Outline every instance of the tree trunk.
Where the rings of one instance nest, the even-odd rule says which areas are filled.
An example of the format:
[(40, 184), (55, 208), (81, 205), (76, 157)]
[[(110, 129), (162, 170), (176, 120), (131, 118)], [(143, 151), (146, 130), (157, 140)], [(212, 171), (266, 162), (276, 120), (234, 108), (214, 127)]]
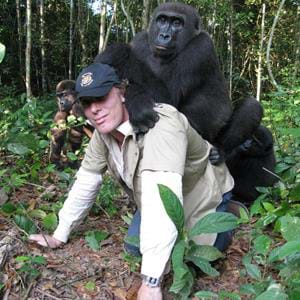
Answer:
[(83, 66), (87, 64), (88, 60), (87, 54), (87, 50), (86, 31), (87, 25), (89, 21), (89, 17), (87, 14), (85, 3), (85, 1), (81, 0), (79, 0), (78, 3), (78, 18), (79, 34), (81, 46), (81, 65)]
[(20, 5), (20, 0), (16, 0), (16, 7), (17, 23), (18, 41), (18, 57), (19, 61), (20, 79), (21, 77), (24, 81), (24, 67), (23, 63), (22, 46), (22, 29), (21, 24)]
[(233, 86), (233, 46), (233, 6), (231, 2), (230, 7), (230, 21), (228, 31), (228, 49), (230, 57), (229, 62), (229, 93), (230, 97), (232, 96)]
[(73, 75), (73, 42), (74, 20), (74, 1), (72, 0), (70, 0), (70, 9), (69, 28), (69, 65), (68, 76), (70, 80), (72, 79)]
[(275, 29), (276, 26), (279, 18), (279, 16), (285, 2), (285, 0), (281, 0), (281, 2), (276, 15), (273, 22), (267, 48), (267, 59), (266, 57), (267, 62), (267, 66), (269, 75), (271, 82), (275, 88), (279, 91), (281, 91), (281, 89), (279, 85), (277, 83), (273, 75), (271, 67), (270, 58), (270, 53), (272, 42), (273, 37)]
[(112, 25), (116, 17), (117, 7), (117, 0), (115, 0), (113, 6), (113, 10), (110, 22), (108, 27), (106, 31), (105, 40), (104, 39), (103, 51), (106, 48), (108, 41), (109, 36), (111, 31)]
[(42, 75), (41, 73), (42, 79), (42, 93), (43, 95), (46, 94), (47, 90), (46, 77), (46, 69), (45, 50), (45, 38), (44, 27), (45, 23), (44, 18), (44, 0), (40, 0), (40, 30), (41, 48), (41, 63)]
[(121, 0), (121, 6), (122, 10), (128, 21), (130, 25), (133, 37), (134, 35), (135, 37), (136, 32), (135, 30), (134, 23), (131, 17), (126, 9), (125, 5), (124, 4), (123, 0)]
[(260, 101), (261, 90), (261, 86), (262, 68), (262, 61), (263, 53), (264, 39), (264, 35), (265, 17), (265, 10), (266, 6), (264, 3), (262, 6), (262, 13), (261, 30), (261, 34), (259, 50), (258, 57), (257, 77), (257, 88), (256, 97), (257, 101)]
[(296, 40), (295, 47), (295, 58), (294, 71), (293, 76), (294, 80), (296, 80), (298, 75), (300, 64), (300, 3), (297, 7), (297, 15), (296, 24), (296, 28), (295, 33), (296, 31), (295, 38), (295, 42)]
[(31, 69), (31, 20), (31, 0), (26, 0), (26, 44), (25, 63), (26, 77), (25, 81), (26, 85), (26, 94), (28, 100), (32, 97), (31, 84), (31, 75), (30, 77)]
[(150, 16), (150, 10), (151, 0), (143, 0), (143, 8), (142, 25), (142, 30), (146, 30), (148, 27)]
[(99, 39), (99, 43), (98, 52), (101, 53), (104, 49), (105, 32), (106, 26), (106, 19), (107, 1), (105, 0), (103, 0), (101, 5), (100, 20), (100, 28)]

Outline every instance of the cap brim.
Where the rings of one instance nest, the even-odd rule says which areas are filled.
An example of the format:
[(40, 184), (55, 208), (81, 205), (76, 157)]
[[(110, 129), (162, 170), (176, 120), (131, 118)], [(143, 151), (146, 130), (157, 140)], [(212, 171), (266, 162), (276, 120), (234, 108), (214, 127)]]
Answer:
[(77, 94), (77, 99), (79, 99), (83, 97), (102, 97), (108, 94), (112, 88), (113, 86), (113, 84), (107, 84), (109, 85), (98, 87), (96, 88), (83, 91)]

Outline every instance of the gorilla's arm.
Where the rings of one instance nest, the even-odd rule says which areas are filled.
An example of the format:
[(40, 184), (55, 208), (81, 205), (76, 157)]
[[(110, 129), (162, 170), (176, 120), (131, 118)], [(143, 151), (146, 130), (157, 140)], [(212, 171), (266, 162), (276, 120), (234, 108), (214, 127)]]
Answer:
[(222, 130), (217, 139), (217, 146), (224, 150), (227, 155), (235, 148), (239, 146), (251, 137), (260, 124), (263, 116), (263, 109), (261, 105), (258, 101), (252, 97), (248, 97), (239, 105), (238, 105), (234, 111), (230, 121), (226, 127)]

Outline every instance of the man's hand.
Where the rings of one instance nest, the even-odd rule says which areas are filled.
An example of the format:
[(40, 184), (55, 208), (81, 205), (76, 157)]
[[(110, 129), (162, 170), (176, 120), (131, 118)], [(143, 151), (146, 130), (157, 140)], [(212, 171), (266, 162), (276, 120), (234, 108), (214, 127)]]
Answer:
[(33, 234), (29, 236), (29, 240), (32, 241), (33, 241), (40, 245), (44, 247), (48, 247), (53, 248), (51, 249), (57, 248), (63, 245), (63, 242), (59, 240), (58, 240), (52, 236), (40, 234)]
[(138, 292), (138, 295), (137, 300), (162, 300), (162, 292), (160, 287), (150, 287), (148, 286), (144, 283), (143, 282)]

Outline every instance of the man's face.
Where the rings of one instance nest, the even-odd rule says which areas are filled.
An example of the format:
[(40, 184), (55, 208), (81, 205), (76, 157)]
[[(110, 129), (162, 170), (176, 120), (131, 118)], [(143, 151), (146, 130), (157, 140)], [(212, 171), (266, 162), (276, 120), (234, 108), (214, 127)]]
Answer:
[(85, 115), (97, 130), (101, 133), (106, 134), (110, 133), (116, 129), (120, 124), (128, 120), (128, 114), (124, 104), (124, 98), (122, 90), (118, 88), (113, 87), (107, 95), (98, 99), (87, 104), (86, 105), (83, 97), (82, 101)]

